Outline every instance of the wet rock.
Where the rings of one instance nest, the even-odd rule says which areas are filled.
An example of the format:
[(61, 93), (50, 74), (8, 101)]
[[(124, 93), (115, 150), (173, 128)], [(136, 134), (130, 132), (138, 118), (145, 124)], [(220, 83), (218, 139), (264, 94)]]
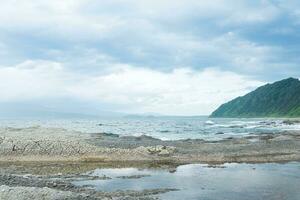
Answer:
[(100, 133), (101, 135), (109, 137), (114, 137), (118, 138), (120, 136), (118, 134), (110, 133), (102, 132), (104, 133)]
[(146, 177), (150, 177), (152, 175), (142, 174), (141, 175), (137, 175), (125, 176), (119, 176), (116, 178), (125, 179), (138, 179)]
[(231, 128), (241, 128), (241, 129), (245, 127), (246, 126), (240, 125), (232, 125), (228, 127)]
[(288, 125), (300, 124), (300, 120), (286, 120), (282, 121), (283, 124)]
[(274, 121), (263, 121), (259, 122), (259, 124), (268, 126), (272, 126), (276, 125), (276, 122)]
[(174, 173), (178, 170), (175, 168), (171, 168), (170, 170), (169, 168), (169, 173)]
[(206, 166), (208, 168), (227, 168), (223, 165), (211, 165), (213, 164)]
[(92, 176), (91, 179), (94, 180), (108, 180), (112, 179), (112, 178), (105, 175), (103, 176)]

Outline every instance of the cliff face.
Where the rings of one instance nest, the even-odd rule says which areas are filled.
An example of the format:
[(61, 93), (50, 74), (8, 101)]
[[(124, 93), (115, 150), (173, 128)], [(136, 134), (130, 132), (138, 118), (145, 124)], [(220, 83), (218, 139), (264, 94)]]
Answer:
[(239, 97), (229, 102), (222, 105), (216, 110), (211, 114), (211, 117), (261, 117), (300, 117), (300, 80), (293, 78), (289, 78), (274, 83), (265, 85), (245, 95), (246, 96)]

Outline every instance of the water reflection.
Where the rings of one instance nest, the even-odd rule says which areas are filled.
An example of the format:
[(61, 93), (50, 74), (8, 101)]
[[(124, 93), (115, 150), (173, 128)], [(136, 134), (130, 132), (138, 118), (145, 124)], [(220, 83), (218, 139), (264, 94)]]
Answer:
[(105, 191), (128, 190), (138, 190), (164, 188), (175, 188), (180, 190), (166, 193), (159, 196), (162, 199), (171, 200), (178, 199), (212, 199), (221, 200), (225, 199), (238, 200), (243, 199), (247, 200), (258, 199), (277, 199), (300, 200), (300, 163), (294, 162), (285, 164), (227, 164), (215, 168), (207, 165), (196, 164), (179, 166), (173, 174), (167, 170), (139, 169), (134, 168), (112, 169), (97, 169), (87, 173), (91, 176), (108, 176), (113, 179), (107, 180), (86, 180), (74, 182), (75, 185), (89, 185), (98, 190)]

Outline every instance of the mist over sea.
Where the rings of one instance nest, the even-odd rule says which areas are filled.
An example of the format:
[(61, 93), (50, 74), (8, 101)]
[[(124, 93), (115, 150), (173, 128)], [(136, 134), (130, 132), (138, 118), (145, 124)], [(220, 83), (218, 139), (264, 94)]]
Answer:
[(75, 118), (55, 119), (0, 119), (0, 127), (22, 128), (38, 126), (53, 128), (62, 128), (75, 131), (79, 131), (85, 133), (100, 133), (117, 134), (121, 136), (138, 136), (145, 135), (164, 140), (194, 139), (217, 140), (230, 137), (242, 137), (250, 134), (277, 133), (288, 130), (300, 130), (300, 124), (294, 123), (285, 123), (285, 119), (240, 119), (208, 118), (207, 116), (187, 117), (171, 117), (163, 116), (159, 117), (149, 116), (130, 116), (126, 117)]

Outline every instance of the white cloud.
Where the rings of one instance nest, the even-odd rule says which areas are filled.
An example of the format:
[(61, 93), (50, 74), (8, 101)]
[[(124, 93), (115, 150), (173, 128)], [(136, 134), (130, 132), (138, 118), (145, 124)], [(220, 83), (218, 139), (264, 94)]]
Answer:
[[(291, 49), (283, 47), (261, 42), (255, 38), (250, 38), (244, 35), (248, 28), (253, 31), (252, 27), (271, 22), (279, 18), (284, 10), (288, 11), (294, 9), (289, 6), (279, 6), (271, 0), (256, 1), (214, 0), (210, 1), (196, 0), (183, 1), (179, 0), (111, 0), (107, 1), (83, 0), (57, 0), (47, 1), (29, 0), (27, 1), (2, 1), (0, 9), (0, 29), (4, 31), (0, 35), (0, 42), (6, 45), (5, 51), (7, 55), (3, 55), (0, 45), (0, 57), (2, 61), (7, 60), (11, 63), (27, 59), (47, 59), (62, 62), (77, 69), (82, 68), (88, 69), (97, 68), (109, 59), (128, 64), (147, 66), (158, 69), (159, 68), (169, 69), (175, 66), (190, 66), (194, 68), (201, 68), (207, 66), (216, 66), (224, 69), (252, 75), (263, 74), (267, 71), (273, 70), (276, 62), (282, 65), (289, 66), (291, 61), (278, 61), (278, 57)], [(261, 33), (251, 37), (260, 38)], [(227, 32), (235, 33), (231, 36), (227, 35)]]
[(137, 112), (154, 112), (166, 114), (187, 115), (208, 114), (220, 104), (237, 96), (242, 95), (262, 83), (240, 75), (235, 73), (223, 71), (215, 68), (210, 68), (200, 71), (196, 71), (186, 68), (178, 68), (169, 73), (160, 72), (149, 69), (115, 64), (110, 71), (105, 74), (94, 76), (81, 74), (67, 71), (62, 64), (48, 61), (27, 61), (16, 66), (0, 68), (0, 91), (1, 101), (17, 101), (43, 99), (52, 99), (66, 97), (94, 102), (105, 103), (118, 106), (121, 110), (114, 111)]
[(44, 61), (27, 61), (13, 67), (4, 67), (0, 68), (0, 90), (1, 101), (17, 101), (28, 100), (38, 98), (45, 98), (54, 96), (59, 97), (65, 94), (64, 87), (67, 82), (68, 76), (63, 70), (63, 67), (59, 63)]
[(262, 1), (251, 3), (246, 0), (241, 1), (227, 0), (213, 0), (209, 1), (197, 0), (189, 0), (185, 1), (177, 0), (146, 0), (142, 1), (138, 0), (111, 0), (107, 1), (83, 0), (63, 0), (39, 1), (35, 0), (17, 1), (1, 1), (0, 14), (0, 27), (4, 28), (11, 31), (30, 32), (36, 36), (58, 37), (67, 40), (80, 40), (87, 41), (114, 37), (128, 30), (146, 34), (149, 30), (157, 32), (164, 32), (162, 27), (167, 26), (178, 25), (187, 23), (191, 20), (195, 21), (204, 20), (217, 19), (219, 25), (237, 25), (246, 23), (258, 23), (271, 21), (280, 15), (280, 10), (269, 1)]

